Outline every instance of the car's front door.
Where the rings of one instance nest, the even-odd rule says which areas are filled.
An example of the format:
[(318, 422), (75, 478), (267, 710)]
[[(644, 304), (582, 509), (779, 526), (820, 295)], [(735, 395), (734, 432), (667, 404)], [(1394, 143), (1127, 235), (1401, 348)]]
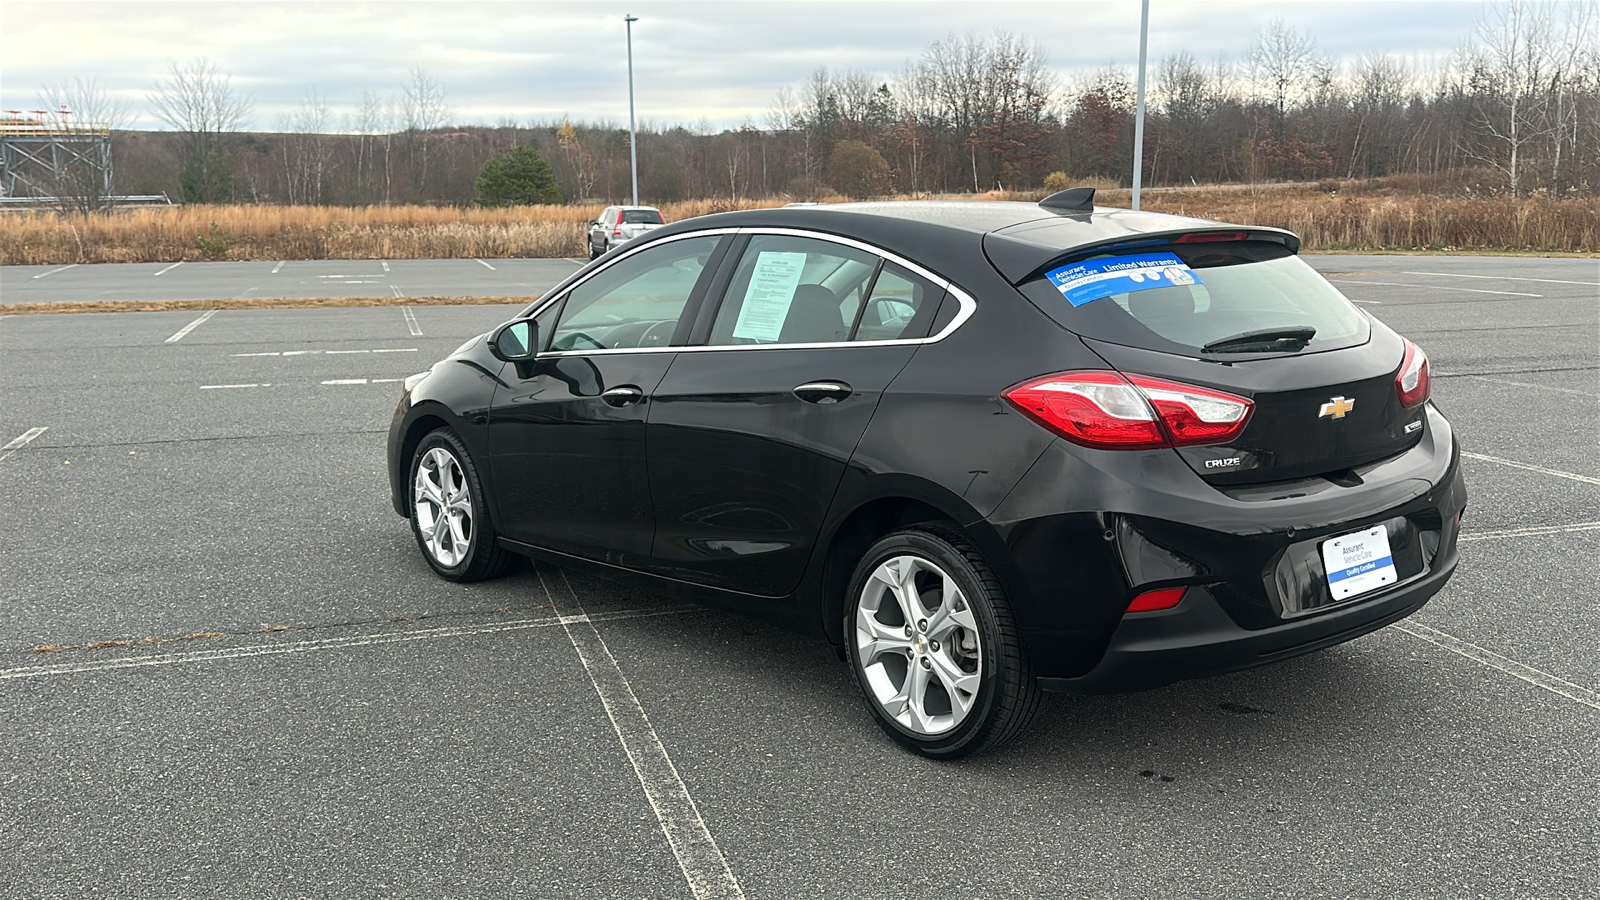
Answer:
[[(834, 493), (884, 389), (908, 361), (935, 314), (944, 289), (862, 248), (826, 239), (775, 234), (755, 234), (743, 250), (715, 315), (703, 312), (699, 346), (684, 347), (653, 395), (648, 430), (650, 477), (657, 515), (651, 566), (665, 575), (758, 595), (782, 596), (798, 585)], [(888, 297), (914, 311), (910, 318), (888, 325), (862, 312), (889, 308)]]
[(635, 564), (649, 553), (654, 527), (645, 452), (645, 419), (652, 395), (675, 356), (671, 347), (686, 309), (708, 281), (721, 235), (688, 237), (657, 244), (626, 256), (573, 286), (540, 319), (554, 322), (541, 337), (545, 349), (532, 365), (507, 366), (490, 414), (489, 435), (500, 531), (511, 539), (554, 550), (623, 565)]

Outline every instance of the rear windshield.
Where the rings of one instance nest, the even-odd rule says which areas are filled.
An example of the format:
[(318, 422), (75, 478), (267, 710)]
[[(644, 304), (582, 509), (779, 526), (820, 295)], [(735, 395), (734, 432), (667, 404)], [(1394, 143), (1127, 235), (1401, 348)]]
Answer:
[(621, 224), (664, 224), (660, 211), (652, 210), (622, 210), (621, 215)]
[(1261, 242), (1228, 242), (1164, 246), (1132, 253), (1095, 255), (1052, 267), (1044, 276), (1021, 285), (1022, 293), (1065, 328), (1089, 338), (1163, 352), (1199, 355), (1208, 344), (1251, 332), (1314, 328), (1316, 333), (1300, 352), (1314, 352), (1365, 343), (1369, 324), (1350, 301), (1317, 272), (1282, 246)]

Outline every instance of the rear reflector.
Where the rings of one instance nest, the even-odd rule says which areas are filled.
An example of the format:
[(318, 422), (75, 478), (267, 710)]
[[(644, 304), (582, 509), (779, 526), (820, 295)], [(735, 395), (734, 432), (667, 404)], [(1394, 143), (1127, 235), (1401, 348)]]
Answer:
[(1158, 611), (1172, 608), (1178, 605), (1186, 591), (1186, 587), (1174, 587), (1154, 590), (1145, 592), (1137, 596), (1129, 605), (1127, 609), (1128, 613)]
[(1177, 238), (1173, 243), (1180, 244), (1237, 241), (1243, 241), (1247, 239), (1247, 232), (1204, 232), (1185, 234)]
[(1404, 339), (1404, 349), (1402, 365), (1396, 377), (1395, 388), (1402, 407), (1408, 409), (1416, 408), (1428, 400), (1431, 389), (1431, 379), (1426, 354), (1416, 345), (1408, 339)]
[(1054, 374), (1019, 384), (1001, 393), (1006, 402), (1059, 436), (1080, 445), (1101, 449), (1139, 449), (1224, 443), (1241, 433), (1253, 407), (1251, 400), (1219, 391), (1141, 375), (1127, 375), (1107, 370), (1086, 370)]

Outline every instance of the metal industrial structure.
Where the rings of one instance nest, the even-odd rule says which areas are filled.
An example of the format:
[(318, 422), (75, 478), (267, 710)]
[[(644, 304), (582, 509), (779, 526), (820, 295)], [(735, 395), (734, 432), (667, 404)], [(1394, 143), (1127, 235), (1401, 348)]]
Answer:
[(0, 122), (0, 198), (54, 199), (65, 194), (91, 194), (108, 199), (114, 195), (114, 175), (109, 127), (101, 123), (72, 121), (69, 109), (33, 110), (30, 117), (23, 117), (21, 110), (7, 110)]
[(71, 110), (63, 107), (51, 110), (4, 110), (0, 122), (0, 208), (70, 207), (82, 210), (145, 205), (171, 205), (166, 195), (116, 195), (110, 128), (106, 123), (73, 120)]

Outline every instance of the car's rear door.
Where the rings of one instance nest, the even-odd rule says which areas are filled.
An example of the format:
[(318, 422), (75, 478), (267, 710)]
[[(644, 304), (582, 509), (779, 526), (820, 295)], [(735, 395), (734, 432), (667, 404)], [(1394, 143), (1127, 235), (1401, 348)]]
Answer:
[[(682, 349), (654, 394), (648, 424), (649, 468), (657, 520), (651, 568), (682, 579), (764, 596), (782, 596), (797, 587), (834, 492), (886, 386), (906, 364), (935, 317), (946, 286), (929, 273), (886, 260), (867, 247), (838, 239), (794, 233), (756, 233), (729, 264), (720, 304), (708, 298), (690, 345)], [(885, 324), (875, 311), (900, 313)]]
[(568, 289), (540, 314), (543, 351), (532, 365), (506, 366), (490, 415), (489, 435), (500, 531), (508, 538), (545, 548), (624, 565), (644, 559), (649, 554), (654, 526), (645, 451), (645, 420), (652, 396), (675, 356), (671, 347), (710, 279), (724, 234), (673, 239), (624, 256)]

